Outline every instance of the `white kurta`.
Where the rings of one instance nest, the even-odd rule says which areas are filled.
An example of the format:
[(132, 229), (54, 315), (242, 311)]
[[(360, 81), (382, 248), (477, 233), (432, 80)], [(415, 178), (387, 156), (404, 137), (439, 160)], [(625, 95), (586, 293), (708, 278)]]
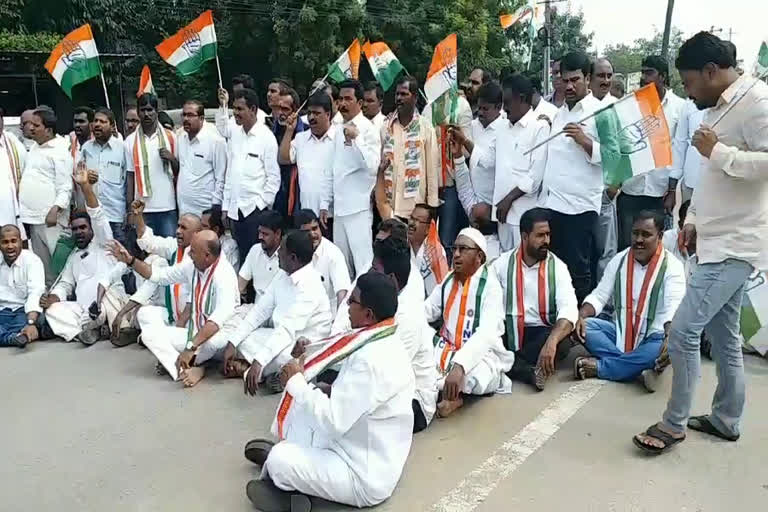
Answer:
[(411, 446), (413, 423), (412, 398), (414, 394), (414, 377), (403, 344), (396, 333), (365, 345), (344, 360), (329, 397), (306, 381), (302, 374), (294, 375), (288, 382), (286, 390), (293, 396), (296, 416), (286, 434), (286, 440), (273, 447), (263, 468), (262, 477), (268, 476), (281, 489), (294, 490), (335, 502), (358, 507), (375, 506), (391, 496), (399, 480)]
[[(186, 262), (192, 263), (189, 254), (189, 247), (181, 248), (178, 244), (176, 237), (162, 237), (154, 235), (152, 228), (146, 227), (142, 236), (137, 239), (138, 246), (147, 253), (159, 255), (168, 261), (169, 265), (182, 264)], [(190, 301), (191, 293), (190, 288), (191, 282), (184, 281), (170, 285), (171, 306), (173, 311), (174, 318), (178, 319), (181, 313)], [(179, 249), (183, 251), (182, 257), (179, 261), (178, 254)], [(150, 316), (145, 318), (150, 321)]]
[(327, 293), (332, 313), (335, 313), (338, 307), (337, 294), (342, 291), (349, 293), (352, 290), (347, 263), (340, 249), (332, 242), (323, 237), (320, 243), (313, 254), (312, 264), (317, 272), (321, 275), (323, 284)]
[[(17, 225), (25, 237), (23, 225), (19, 218), (20, 213), (17, 193), (18, 191), (17, 177), (22, 171), (27, 154), (23, 145), (12, 133), (0, 131), (0, 226), (11, 224)], [(18, 166), (13, 176), (18, 157)]]

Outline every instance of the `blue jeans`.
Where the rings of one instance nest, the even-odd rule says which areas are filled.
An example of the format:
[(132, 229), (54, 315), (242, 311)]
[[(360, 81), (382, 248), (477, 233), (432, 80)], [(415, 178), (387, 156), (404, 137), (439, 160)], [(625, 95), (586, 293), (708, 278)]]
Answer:
[(454, 244), (459, 231), (469, 225), (468, 218), (459, 200), (456, 186), (444, 188), (442, 198), (444, 202), (438, 209), (439, 220), (438, 225), (438, 232), (441, 242), (446, 249), (446, 253), (449, 264), (452, 259), (452, 251), (447, 249)]
[(126, 241), (124, 225), (122, 222), (109, 222), (114, 239), (120, 243), (125, 246), (126, 245)]
[(6, 346), (10, 344), (9, 342), (15, 338), (26, 325), (27, 317), (23, 307), (14, 311), (9, 309), (0, 309), (0, 346)]
[(616, 344), (616, 332), (615, 323), (597, 318), (588, 318), (587, 323), (586, 341), (585, 346), (592, 356), (598, 358), (598, 378), (606, 380), (623, 382), (635, 380), (644, 370), (654, 368), (655, 360), (660, 356), (663, 340), (663, 333), (653, 333), (645, 338), (631, 352), (625, 353), (621, 352)]
[(175, 237), (178, 221), (178, 214), (177, 210), (170, 210), (172, 211), (144, 213), (143, 215), (146, 225), (150, 227), (155, 235), (163, 237)]

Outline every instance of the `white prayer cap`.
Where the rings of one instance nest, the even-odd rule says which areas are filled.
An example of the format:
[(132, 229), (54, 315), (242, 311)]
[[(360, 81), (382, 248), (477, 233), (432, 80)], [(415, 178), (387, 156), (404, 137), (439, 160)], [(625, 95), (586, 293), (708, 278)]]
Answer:
[(478, 230), (474, 228), (468, 227), (463, 229), (459, 232), (458, 236), (465, 236), (473, 241), (487, 257), (487, 243), (484, 235)]

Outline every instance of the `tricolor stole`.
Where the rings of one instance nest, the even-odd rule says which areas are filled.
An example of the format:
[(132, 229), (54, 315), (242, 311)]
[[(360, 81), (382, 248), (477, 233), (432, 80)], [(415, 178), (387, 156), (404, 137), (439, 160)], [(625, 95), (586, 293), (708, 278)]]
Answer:
[(206, 322), (208, 317), (212, 312), (215, 299), (212, 284), (214, 274), (220, 260), (218, 257), (209, 268), (208, 276), (203, 283), (204, 273), (195, 270), (193, 277), (192, 290), (193, 288), (191, 316), (188, 326), (187, 339), (189, 343)]
[[(479, 277), (475, 274), (463, 283), (456, 279), (454, 271), (449, 274), (441, 286), (441, 298), (443, 325), (433, 339), (437, 369), (443, 375), (447, 374), (452, 368), (452, 362), (455, 355), (476, 331), (480, 321), (482, 296), (487, 280), (488, 270), (485, 264)], [(459, 288), (462, 284), (461, 296), (458, 304), (458, 308), (454, 307), (459, 293)], [(449, 283), (451, 287), (446, 302), (445, 293)], [(474, 299), (469, 303), (469, 295)]]
[[(303, 374), (306, 380), (310, 381), (315, 378), (327, 368), (336, 364), (348, 357), (361, 348), (371, 343), (390, 336), (396, 332), (397, 327), (394, 323), (394, 318), (390, 318), (371, 326), (336, 335), (316, 342), (320, 348), (305, 361)], [(293, 396), (285, 390), (277, 410), (275, 419), (272, 426), (272, 430), (279, 439), (284, 439), (290, 410), (293, 403)]]
[[(507, 342), (507, 349), (514, 351), (520, 350), (523, 345), (525, 321), (524, 285), (522, 252), (519, 247), (512, 252), (509, 258), (507, 274), (507, 290), (505, 318)], [(538, 306), (540, 318), (545, 325), (549, 326), (554, 325), (557, 319), (556, 298), (556, 271), (554, 255), (549, 251), (546, 260), (539, 262), (538, 275)]]
[[(175, 283), (176, 284), (165, 286), (165, 304), (168, 314), (168, 318), (171, 325), (175, 325), (176, 320), (180, 317), (184, 304), (180, 303), (181, 288), (181, 284)], [(170, 260), (168, 260), (169, 265), (180, 264), (183, 258), (184, 252), (177, 249)]]
[[(647, 333), (654, 321), (657, 310), (658, 302), (668, 262), (668, 253), (659, 242), (656, 252), (649, 262), (635, 309), (633, 298), (633, 280), (634, 266), (636, 262), (632, 248), (625, 252), (615, 278), (614, 291), (615, 320), (617, 333), (616, 342), (618, 348), (625, 353), (632, 351), (641, 340), (640, 336), (641, 332)], [(645, 329), (640, 327), (645, 318)]]
[[(146, 137), (143, 132), (141, 125), (136, 128), (136, 134), (133, 147), (134, 173), (137, 196), (142, 198), (152, 196), (152, 191), (149, 164), (149, 158), (146, 145)], [(173, 133), (158, 124), (157, 128), (159, 139), (159, 149), (169, 149), (170, 153), (175, 153), (175, 137)], [(167, 161), (163, 163), (165, 171), (172, 177), (174, 176)]]
[(19, 154), (15, 144), (9, 139), (4, 132), (2, 136), (7, 155), (11, 173), (11, 188), (15, 197), (18, 198), (19, 185), (21, 177), (21, 167)]
[[(421, 121), (418, 113), (414, 113), (413, 119), (407, 126), (403, 128), (404, 136), (403, 163), (405, 170), (404, 180), (405, 178), (403, 198), (417, 198), (420, 189), (423, 154), (423, 142), (421, 138)], [(398, 121), (398, 116), (394, 115), (388, 120), (382, 147), (383, 156), (389, 160), (390, 164), (384, 172), (384, 181), (387, 200), (394, 206), (394, 137), (393, 133), (394, 123)]]

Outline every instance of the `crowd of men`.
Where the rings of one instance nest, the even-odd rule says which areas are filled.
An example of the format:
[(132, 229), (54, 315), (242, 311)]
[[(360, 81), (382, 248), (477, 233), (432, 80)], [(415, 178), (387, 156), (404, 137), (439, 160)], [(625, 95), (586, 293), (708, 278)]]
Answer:
[[(118, 347), (140, 342), (155, 358), (157, 372), (191, 388), (213, 369), (242, 381), (245, 393), (283, 393), (272, 429), (279, 442), (259, 438), (246, 444), (245, 456), (263, 469), (260, 478), (248, 483), (247, 495), (262, 510), (310, 510), (309, 495), (359, 507), (378, 505), (394, 492), (415, 433), (462, 407), (465, 396), (512, 392), (513, 379), (542, 390), (574, 345), (581, 344), (590, 355), (575, 358), (574, 378), (642, 383), (650, 392), (670, 359), (674, 369), (672, 395), (662, 421), (633, 438), (639, 449), (658, 454), (685, 439), (685, 426), (731, 440), (738, 440), (745, 388), (739, 338), (739, 310), (746, 280), (754, 269), (767, 268), (761, 242), (768, 233), (768, 86), (735, 71), (735, 50), (710, 33), (699, 33), (683, 45), (675, 63), (690, 99), (679, 98), (669, 87), (670, 69), (664, 57), (650, 55), (643, 59), (641, 85), (656, 84), (674, 149), (674, 165), (637, 174), (618, 187), (604, 187), (599, 135), (590, 114), (622, 98), (610, 61), (571, 51), (553, 65), (554, 95), (543, 99), (537, 83), (518, 73), (497, 82), (482, 68), (472, 71), (454, 125), (434, 128), (428, 112), (418, 112), (419, 83), (408, 75), (396, 81), (394, 112), (383, 115), (381, 88), (351, 80), (335, 85), (315, 83), (302, 111), (299, 97), (286, 80), (274, 79), (267, 88), (265, 113), (248, 75), (235, 77), (231, 94), (222, 88), (215, 124), (206, 122), (204, 105), (192, 99), (184, 103), (180, 130), (162, 116), (155, 96), (145, 93), (127, 113), (122, 135), (109, 108), (75, 108), (71, 135), (56, 135), (56, 113), (44, 106), (22, 114), (24, 141), (0, 129), (0, 344), (22, 348), (39, 339), (58, 338), (90, 345), (107, 337)], [(720, 381), (710, 415), (689, 417), (699, 368), (699, 342), (706, 327)], [(439, 258), (450, 260), (452, 270), (438, 283), (433, 268)], [(671, 227), (678, 189), (682, 195), (678, 227)], [(429, 244), (429, 231), (436, 228), (442, 244)]]

